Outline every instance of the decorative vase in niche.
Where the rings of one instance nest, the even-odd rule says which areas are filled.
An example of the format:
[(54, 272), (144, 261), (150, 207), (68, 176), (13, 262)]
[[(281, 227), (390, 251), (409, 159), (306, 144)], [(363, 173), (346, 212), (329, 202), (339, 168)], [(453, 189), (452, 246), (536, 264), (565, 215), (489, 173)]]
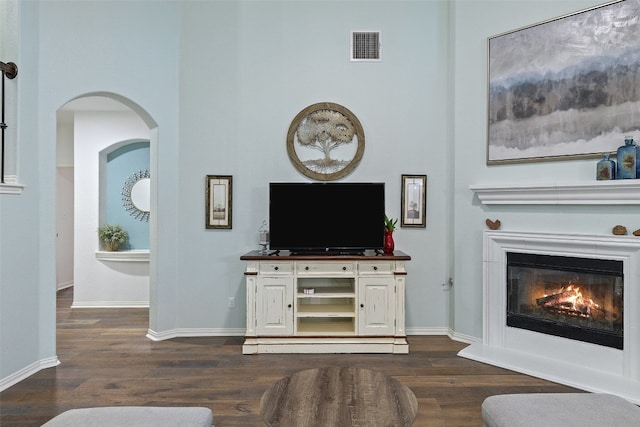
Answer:
[(105, 241), (104, 244), (105, 250), (108, 251), (118, 251), (120, 243), (118, 242), (113, 242)]
[(385, 230), (384, 243), (384, 253), (388, 254), (393, 253), (395, 244), (394, 243), (393, 235), (393, 231), (387, 230)]
[(597, 163), (597, 180), (612, 180), (616, 178), (616, 163), (609, 158), (609, 154), (605, 154), (602, 160)]
[(637, 178), (640, 172), (640, 147), (636, 146), (632, 137), (628, 136), (625, 139), (625, 145), (618, 148), (617, 153), (617, 166), (616, 179), (633, 179)]

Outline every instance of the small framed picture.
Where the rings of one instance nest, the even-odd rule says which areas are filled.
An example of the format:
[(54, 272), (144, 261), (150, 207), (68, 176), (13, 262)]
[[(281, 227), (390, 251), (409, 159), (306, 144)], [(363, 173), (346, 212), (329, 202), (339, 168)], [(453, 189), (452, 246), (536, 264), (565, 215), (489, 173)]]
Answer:
[(224, 175), (206, 175), (206, 201), (205, 205), (206, 211), (206, 229), (232, 229), (232, 176)]
[(427, 175), (406, 175), (402, 174), (401, 203), (401, 227), (426, 228), (426, 193)]

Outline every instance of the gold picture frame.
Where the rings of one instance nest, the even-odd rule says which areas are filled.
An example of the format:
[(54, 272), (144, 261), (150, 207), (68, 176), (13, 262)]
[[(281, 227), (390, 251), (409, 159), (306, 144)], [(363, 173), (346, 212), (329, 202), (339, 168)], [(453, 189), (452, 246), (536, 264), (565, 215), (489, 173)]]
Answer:
[(287, 152), (296, 169), (309, 178), (324, 181), (340, 179), (352, 172), (361, 160), (364, 152), (365, 142), (364, 131), (361, 124), (355, 115), (348, 109), (338, 104), (326, 102), (311, 105), (302, 110), (292, 121), (287, 134)]
[(206, 175), (205, 213), (206, 229), (232, 229), (232, 176), (228, 175)]
[(427, 175), (407, 175), (403, 174), (401, 177), (402, 184), (401, 191), (401, 227), (412, 228), (426, 228), (426, 202), (427, 190), (426, 192), (427, 179)]

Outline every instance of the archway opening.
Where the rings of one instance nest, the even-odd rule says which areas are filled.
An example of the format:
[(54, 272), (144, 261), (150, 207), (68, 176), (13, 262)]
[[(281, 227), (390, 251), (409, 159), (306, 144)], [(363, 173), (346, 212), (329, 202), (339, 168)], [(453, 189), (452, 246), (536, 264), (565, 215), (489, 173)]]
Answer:
[[(154, 211), (157, 204), (155, 182), (157, 139), (157, 125), (144, 109), (130, 100), (117, 94), (101, 92), (83, 95), (71, 100), (57, 111), (57, 147), (56, 224), (57, 230), (56, 253), (56, 286), (58, 290), (74, 285), (74, 307), (153, 307), (154, 270), (155, 236), (156, 225)], [(142, 265), (139, 257), (132, 262), (122, 263), (101, 261), (97, 254), (101, 250), (97, 236), (97, 229), (105, 209), (100, 204), (104, 196), (101, 190), (100, 170), (101, 152), (108, 144), (145, 141), (148, 145), (148, 179), (145, 190), (147, 198), (143, 208), (148, 210), (147, 220), (148, 234), (148, 254), (146, 267)], [(108, 282), (109, 276), (119, 274), (130, 278), (134, 285), (129, 288), (112, 289), (115, 293), (111, 300), (99, 287), (113, 286), (95, 279), (102, 277)], [(88, 277), (92, 279), (92, 284), (81, 289), (78, 281)], [(102, 269), (98, 274), (86, 266)], [(133, 292), (123, 298), (123, 290)], [(119, 192), (127, 185), (123, 182)], [(144, 283), (146, 275), (146, 290)]]

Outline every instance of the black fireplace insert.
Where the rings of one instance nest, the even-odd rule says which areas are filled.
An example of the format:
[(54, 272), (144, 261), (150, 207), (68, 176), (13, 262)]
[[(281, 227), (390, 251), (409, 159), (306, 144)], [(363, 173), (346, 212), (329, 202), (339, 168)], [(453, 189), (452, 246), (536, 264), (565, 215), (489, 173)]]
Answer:
[(619, 349), (623, 349), (623, 262), (618, 260), (584, 258), (537, 254), (509, 252), (507, 256), (507, 325), (514, 327)]

